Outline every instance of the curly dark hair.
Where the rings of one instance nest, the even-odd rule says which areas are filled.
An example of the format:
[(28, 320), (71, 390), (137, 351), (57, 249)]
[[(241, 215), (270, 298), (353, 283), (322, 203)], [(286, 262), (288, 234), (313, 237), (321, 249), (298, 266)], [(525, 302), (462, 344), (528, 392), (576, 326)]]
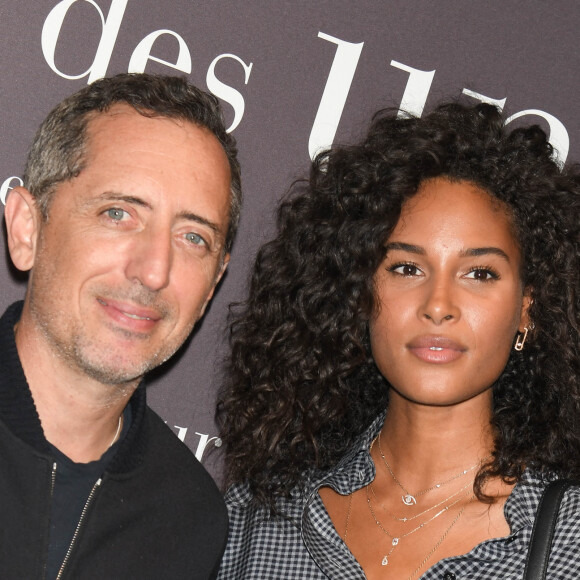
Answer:
[(489, 462), (479, 471), (474, 488), (483, 500), (482, 486), (487, 477), (498, 476), (511, 483), (518, 481), (527, 466), (547, 474), (580, 477), (580, 341), (579, 330), (580, 214), (580, 169), (576, 166), (560, 168), (544, 131), (538, 126), (508, 130), (498, 109), (485, 103), (469, 108), (456, 103), (441, 105), (423, 118), (399, 117), (390, 109), (377, 113), (363, 142), (353, 146), (336, 146), (317, 156), (312, 165), (309, 180), (296, 182), (278, 210), (278, 237), (263, 246), (256, 259), (248, 301), (233, 308), (231, 333), (232, 353), (228, 366), (229, 378), (221, 393), (218, 413), (225, 450), (227, 484), (247, 480), (257, 502), (273, 505), (274, 497), (287, 494), (300, 483), (307, 470), (332, 467), (387, 404), (388, 385), (375, 366), (369, 348), (368, 325), (374, 306), (373, 277), (385, 255), (385, 243), (398, 221), (403, 204), (416, 194), (423, 181), (443, 175), (452, 181), (468, 181), (487, 191), (509, 210), (522, 256), (522, 283), (534, 292), (530, 316), (536, 327), (522, 352), (513, 351), (493, 390), (493, 419), (495, 450)]

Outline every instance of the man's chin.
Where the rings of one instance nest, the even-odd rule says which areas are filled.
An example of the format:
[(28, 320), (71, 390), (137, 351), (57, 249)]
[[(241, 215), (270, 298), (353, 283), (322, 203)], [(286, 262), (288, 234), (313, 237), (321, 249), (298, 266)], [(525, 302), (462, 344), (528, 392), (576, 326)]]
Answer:
[(113, 355), (103, 360), (102, 357), (76, 356), (76, 365), (82, 373), (96, 381), (105, 385), (127, 385), (139, 382), (146, 373), (157, 366), (162, 362), (163, 358), (157, 353), (153, 355), (136, 357), (134, 360), (126, 356)]
[(140, 381), (149, 368), (141, 369), (112, 367), (97, 365), (84, 365), (82, 369), (85, 375), (104, 385), (129, 385)]

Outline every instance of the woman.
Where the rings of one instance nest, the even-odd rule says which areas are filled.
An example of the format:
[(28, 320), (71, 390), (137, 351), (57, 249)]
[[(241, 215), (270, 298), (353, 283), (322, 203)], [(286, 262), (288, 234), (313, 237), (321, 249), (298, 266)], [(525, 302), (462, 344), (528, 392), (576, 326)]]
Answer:
[[(360, 145), (333, 148), (315, 159), (308, 183), (298, 184), (279, 210), (278, 237), (259, 251), (248, 299), (232, 326), (231, 382), (222, 394), (220, 410), (229, 484), (230, 540), (222, 565), (222, 578), (452, 579), (457, 578), (521, 578), (538, 500), (549, 479), (580, 476), (579, 230), (580, 182), (577, 168), (560, 171), (544, 132), (536, 126), (508, 131), (495, 107), (483, 104), (470, 108), (451, 103), (418, 120), (380, 112)], [(580, 488), (570, 488), (562, 504), (547, 577), (580, 578)]]

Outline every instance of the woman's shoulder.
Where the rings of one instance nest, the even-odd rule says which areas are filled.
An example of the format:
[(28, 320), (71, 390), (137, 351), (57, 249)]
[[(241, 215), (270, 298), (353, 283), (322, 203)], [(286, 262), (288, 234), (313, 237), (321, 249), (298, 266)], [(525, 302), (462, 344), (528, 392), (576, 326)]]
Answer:
[(518, 484), (515, 489), (521, 488), (526, 497), (535, 504), (539, 505), (541, 498), (550, 484), (559, 481), (565, 483), (565, 490), (562, 499), (562, 505), (580, 500), (580, 480), (576, 480), (561, 478), (551, 474), (543, 474), (534, 470), (528, 469), (524, 471), (522, 479)]
[[(228, 580), (232, 578), (268, 577), (300, 578), (304, 576), (294, 575), (295, 570), (307, 569), (311, 578), (318, 578), (316, 567), (310, 558), (301, 538), (301, 527), (300, 522), (304, 501), (302, 494), (297, 492), (284, 497), (277, 497), (272, 508), (268, 505), (258, 502), (247, 483), (238, 483), (230, 487), (225, 496), (230, 522), (229, 538), (223, 558), (218, 579)], [(279, 575), (282, 566), (285, 575)]]
[[(560, 540), (568, 542), (580, 543), (580, 481), (569, 480), (560, 504), (556, 528), (556, 536), (560, 536)], [(527, 469), (522, 480), (514, 490), (518, 495), (518, 502), (522, 511), (526, 512), (535, 522), (542, 497), (551, 481), (563, 481), (553, 477), (545, 476)]]
[[(358, 479), (363, 472), (366, 477), (374, 476), (374, 470), (366, 469), (370, 461), (369, 449), (371, 442), (376, 436), (384, 421), (384, 411), (359, 435), (343, 456), (332, 466), (325, 468), (319, 468), (313, 467), (303, 472), (295, 486), (289, 493), (283, 496), (276, 496), (274, 503), (276, 512), (287, 514), (297, 514), (297, 510), (301, 511), (306, 500), (323, 485), (329, 485), (341, 489), (346, 494), (351, 492), (350, 481)], [(271, 511), (269, 507), (257, 502), (250, 484), (246, 482), (239, 482), (232, 485), (226, 492), (225, 500), (229, 510), (234, 513), (250, 513), (258, 515)]]
[(559, 534), (561, 541), (567, 544), (571, 543), (580, 544), (580, 481), (573, 481), (566, 490), (563, 496), (558, 515), (556, 534)]
[[(522, 534), (522, 538), (529, 542), (535, 522), (542, 497), (549, 483), (558, 478), (548, 475), (543, 475), (536, 471), (528, 469), (524, 473), (520, 482), (515, 486), (504, 507), (504, 514), (512, 532), (516, 534)], [(567, 549), (570, 544), (580, 545), (580, 482), (572, 482), (563, 495), (558, 514), (552, 550), (553, 553), (565, 554)]]
[(578, 556), (580, 548), (580, 482), (576, 481), (567, 488), (562, 498), (559, 510), (550, 553), (547, 576), (551, 578), (580, 578), (580, 557)]
[[(240, 482), (232, 485), (227, 491), (225, 495), (225, 500), (231, 519), (235, 520), (240, 518), (249, 519), (258, 519), (263, 521), (276, 520), (279, 516), (285, 519), (294, 517), (298, 517), (303, 507), (305, 497), (308, 493), (309, 486), (305, 485), (296, 488), (286, 495), (282, 496), (276, 496), (271, 505), (257, 499), (252, 490), (249, 482)], [(310, 480), (306, 474), (303, 483), (305, 484)]]

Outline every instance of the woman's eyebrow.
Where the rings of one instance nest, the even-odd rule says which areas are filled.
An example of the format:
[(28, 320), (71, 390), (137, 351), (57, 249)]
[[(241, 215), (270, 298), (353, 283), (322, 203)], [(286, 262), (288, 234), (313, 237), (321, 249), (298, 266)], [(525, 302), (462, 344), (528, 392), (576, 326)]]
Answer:
[(491, 254), (496, 255), (504, 259), (509, 263), (510, 261), (509, 256), (502, 249), (495, 247), (483, 247), (479, 248), (469, 248), (461, 252), (461, 257), (475, 257), (487, 255)]
[[(508, 262), (510, 262), (509, 256), (501, 248), (490, 246), (492, 247), (469, 248), (460, 252), (460, 257), (477, 257), (491, 254), (499, 256)], [(396, 250), (403, 251), (418, 255), (426, 255), (426, 251), (423, 247), (402, 242), (391, 242), (386, 245), (386, 251), (387, 253), (392, 250)]]
[(392, 250), (399, 250), (404, 251), (415, 254), (421, 255), (425, 255), (427, 253), (423, 247), (411, 244), (400, 242), (389, 242), (385, 248), (387, 253)]

